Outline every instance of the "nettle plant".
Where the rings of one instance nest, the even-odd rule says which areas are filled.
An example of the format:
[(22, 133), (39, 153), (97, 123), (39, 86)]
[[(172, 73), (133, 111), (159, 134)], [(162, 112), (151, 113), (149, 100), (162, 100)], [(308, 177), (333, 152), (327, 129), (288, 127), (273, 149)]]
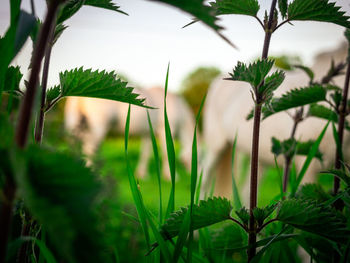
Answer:
[[(229, 79), (245, 81), (251, 84), (255, 107), (253, 112), (254, 122), (251, 169), (250, 209), (242, 207), (236, 190), (234, 202), (235, 212), (227, 199), (214, 197), (199, 201), (200, 177), (197, 184), (197, 125), (194, 132), (193, 143), (190, 195), (190, 206), (175, 212), (175, 150), (166, 110), (166, 98), (169, 68), (166, 76), (164, 104), (165, 129), (172, 186), (166, 211), (162, 210), (162, 199), (158, 149), (151, 122), (149, 122), (155, 160), (158, 165), (159, 209), (157, 218), (145, 207), (139, 187), (131, 169), (128, 154), (128, 138), (130, 118), (130, 108), (125, 129), (125, 151), (129, 182), (148, 250), (146, 261), (167, 262), (189, 261), (210, 262), (218, 260), (217, 251), (221, 251), (220, 262), (231, 260), (234, 253), (246, 250), (237, 260), (253, 262), (272, 261), (295, 262), (295, 241), (315, 260), (321, 262), (345, 262), (349, 261), (350, 233), (348, 221), (350, 206), (349, 168), (342, 160), (342, 142), (345, 118), (349, 111), (347, 96), (350, 72), (348, 59), (342, 67), (347, 67), (345, 90), (326, 85), (341, 67), (332, 67), (329, 80), (322, 83), (313, 83), (311, 70), (303, 67), (311, 77), (309, 87), (294, 90), (279, 98), (274, 98), (273, 93), (283, 82), (284, 74), (281, 70), (270, 74), (275, 61), (267, 59), (271, 35), (281, 26), (292, 21), (304, 20), (329, 22), (350, 28), (349, 18), (335, 4), (325, 0), (295, 0), (290, 3), (286, 0), (272, 0), (271, 8), (262, 21), (257, 15), (260, 8), (257, 0), (219, 0), (204, 6), (204, 0), (158, 0), (188, 13), (211, 28), (222, 38), (233, 46), (221, 33), (222, 28), (217, 24), (218, 16), (232, 14), (248, 15), (256, 18), (266, 34), (261, 59), (252, 64), (237, 63)], [(0, 62), (0, 109), (6, 96), (7, 108), (1, 112), (0, 173), (1, 179), (0, 262), (27, 262), (56, 262), (56, 258), (64, 262), (111, 262), (117, 248), (110, 247), (99, 224), (100, 219), (95, 204), (96, 199), (103, 188), (95, 173), (79, 158), (41, 145), (46, 113), (62, 98), (68, 96), (78, 96), (110, 99), (143, 106), (143, 100), (113, 72), (85, 70), (78, 68), (60, 73), (60, 85), (46, 89), (51, 50), (66, 28), (64, 22), (76, 13), (84, 4), (126, 14), (109, 0), (47, 0), (47, 16), (42, 23), (36, 19), (33, 5), (31, 14), (20, 9), (21, 0), (10, 1), (11, 13), (10, 27), (0, 41), (0, 53), (4, 55)], [(316, 184), (298, 188), (301, 180), (311, 160), (319, 155), (317, 150), (327, 125), (317, 140), (306, 145), (291, 137), (290, 141), (280, 142), (275, 138), (275, 153), (283, 153), (286, 159), (285, 182), (280, 200), (262, 208), (257, 207), (257, 185), (259, 133), (261, 114), (265, 117), (289, 109), (310, 105), (309, 113), (339, 123), (334, 138), (338, 149), (335, 168), (326, 172), (336, 176), (333, 194), (329, 194)], [(22, 75), (19, 68), (9, 65), (30, 35), (34, 43), (30, 74), (24, 91), (18, 88)], [(298, 175), (290, 193), (287, 192), (289, 168), (295, 154), (307, 154), (305, 165)], [(234, 222), (234, 226), (224, 226), (213, 234), (205, 227), (227, 220)], [(28, 141), (34, 112), (37, 112), (33, 141)], [(20, 100), (21, 105), (17, 119), (13, 106), (15, 96)], [(295, 118), (295, 127), (304, 116), (302, 109), (298, 109)], [(199, 251), (195, 241), (194, 230), (199, 230)], [(327, 100), (331, 105), (330, 109), (316, 103)], [(339, 190), (339, 178), (344, 181), (345, 188)], [(40, 69), (44, 58), (42, 79), (39, 84)], [(21, 227), (13, 222), (16, 218), (22, 218)], [(287, 255), (276, 253), (276, 249), (285, 251)]]

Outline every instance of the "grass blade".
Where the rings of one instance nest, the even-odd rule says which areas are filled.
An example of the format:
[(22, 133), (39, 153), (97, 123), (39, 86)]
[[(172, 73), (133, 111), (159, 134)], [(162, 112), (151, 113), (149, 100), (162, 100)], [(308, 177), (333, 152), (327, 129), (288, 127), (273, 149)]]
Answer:
[(150, 240), (147, 222), (146, 217), (146, 212), (147, 212), (144, 206), (141, 194), (138, 188), (135, 178), (133, 174), (128, 156), (128, 139), (129, 135), (130, 119), (130, 113), (131, 109), (129, 104), (128, 112), (127, 117), (125, 128), (125, 156), (127, 168), (129, 182), (132, 194), (142, 228), (145, 236), (146, 242), (148, 249), (150, 248)]
[(315, 156), (317, 152), (319, 146), (322, 140), (329, 125), (329, 121), (325, 126), (324, 128), (317, 139), (312, 146), (310, 152), (309, 152), (301, 170), (298, 175), (295, 187), (293, 187), (292, 192), (292, 196), (294, 196), (296, 191), (302, 180), (311, 162), (311, 161)]
[(231, 171), (232, 185), (233, 201), (234, 207), (235, 210), (239, 210), (242, 208), (242, 204), (240, 198), (239, 193), (234, 175), (234, 164), (236, 149), (237, 138), (237, 134), (236, 134), (233, 145), (232, 152), (231, 167), (232, 167)]
[(150, 132), (151, 139), (152, 143), (153, 151), (156, 164), (156, 171), (158, 184), (159, 194), (159, 217), (158, 222), (159, 220), (159, 226), (163, 225), (162, 224), (163, 219), (162, 204), (162, 199), (161, 180), (160, 161), (159, 156), (158, 149), (155, 136), (148, 109), (147, 111), (147, 115)]
[(342, 148), (342, 144), (341, 146), (339, 135), (335, 126), (334, 122), (332, 122), (333, 136), (336, 144), (336, 148), (342, 161), (344, 160)]
[(169, 217), (170, 213), (174, 211), (175, 203), (175, 156), (174, 143), (172, 137), (170, 126), (167, 114), (166, 102), (166, 98), (168, 86), (169, 71), (170, 63), (168, 65), (165, 84), (164, 106), (164, 117), (165, 127), (166, 145), (167, 149), (168, 161), (170, 171), (171, 179), (171, 190), (170, 194), (167, 208), (166, 213), (166, 218)]
[(276, 155), (274, 155), (274, 158), (275, 168), (277, 172), (280, 179), (279, 182), (280, 193), (280, 197), (282, 200), (284, 196), (283, 187), (283, 174), (282, 174), (278, 165)]
[(203, 171), (201, 171), (197, 185), (196, 189), (195, 204), (198, 204), (199, 202), (200, 196), (200, 192), (202, 181), (203, 175)]

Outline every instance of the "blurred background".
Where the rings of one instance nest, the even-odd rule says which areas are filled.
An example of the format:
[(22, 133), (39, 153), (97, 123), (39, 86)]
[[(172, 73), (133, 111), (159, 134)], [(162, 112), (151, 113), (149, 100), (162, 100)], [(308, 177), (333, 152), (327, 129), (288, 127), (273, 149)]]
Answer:
[[(128, 16), (118, 13), (96, 8), (85, 6), (67, 22), (68, 27), (52, 50), (49, 77), (49, 87), (58, 84), (59, 72), (83, 66), (86, 69), (114, 71), (122, 75), (134, 86), (145, 88), (164, 84), (167, 66), (170, 61), (169, 89), (182, 95), (189, 103), (194, 112), (198, 110), (200, 102), (212, 80), (220, 74), (231, 71), (238, 61), (248, 62), (257, 58), (261, 53), (264, 33), (255, 19), (244, 16), (220, 16), (220, 24), (226, 29), (221, 32), (239, 48), (234, 49), (215, 34), (212, 30), (200, 23), (196, 23), (186, 28), (181, 28), (191, 21), (191, 16), (162, 4), (144, 0), (120, 0), (115, 1)], [(145, 244), (139, 224), (131, 220), (126, 214), (136, 215), (127, 177), (127, 172), (125, 164), (124, 139), (111, 131), (98, 149), (94, 161), (94, 168), (104, 179), (109, 187), (101, 207), (111, 217), (107, 231), (121, 252), (131, 250), (136, 253), (122, 253), (122, 262), (138, 262), (143, 259)], [(311, 65), (313, 56), (320, 52), (336, 48), (344, 40), (342, 27), (331, 24), (314, 22), (296, 22), (291, 25), (287, 24), (275, 33), (271, 42), (270, 56), (288, 56), (307, 65)], [(65, 150), (80, 151), (79, 142), (73, 148), (71, 140), (64, 130), (63, 123), (64, 99), (55, 108), (46, 115), (46, 123), (44, 133), (44, 143)], [(140, 181), (140, 186), (146, 205), (156, 213), (159, 197), (156, 193), (156, 165), (153, 157), (150, 162), (148, 179)], [(260, 186), (261, 193), (259, 202), (261, 206), (265, 205), (279, 192), (279, 186), (275, 183), (279, 178), (279, 173), (272, 167), (267, 169)], [(190, 183), (188, 172), (177, 157), (176, 208), (188, 204)], [(32, 49), (32, 43), (28, 41), (21, 52), (14, 60), (13, 65), (19, 65), (26, 80)], [(0, 35), (4, 34), (9, 24), (9, 0), (0, 0)], [(134, 170), (140, 154), (141, 139), (136, 137), (130, 140), (129, 155)], [(244, 185), (249, 165), (249, 156), (242, 160), (242, 170), (238, 180), (238, 187)], [(42, 0), (34, 0), (36, 13), (42, 20), (46, 11), (46, 3)], [(350, 16), (350, 4), (348, 0), (337, 0), (337, 4)], [(163, 200), (165, 206), (170, 188), (170, 182), (163, 180)], [(270, 1), (260, 0), (261, 6), (259, 17), (262, 18), (264, 10), (270, 5)], [(23, 9), (30, 11), (30, 0), (22, 0)], [(175, 140), (176, 153), (178, 157), (181, 145)]]

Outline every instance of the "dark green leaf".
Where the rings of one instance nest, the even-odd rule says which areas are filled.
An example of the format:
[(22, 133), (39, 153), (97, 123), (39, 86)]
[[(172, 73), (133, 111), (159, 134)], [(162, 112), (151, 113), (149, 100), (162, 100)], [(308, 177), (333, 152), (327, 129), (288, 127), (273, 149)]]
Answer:
[(237, 14), (253, 16), (254, 17), (256, 16), (260, 8), (259, 4), (257, 0), (234, 0), (236, 1), (228, 0), (217, 0), (214, 2), (210, 2), (210, 4), (215, 10), (216, 8), (217, 15)]
[(263, 94), (265, 101), (266, 101), (270, 100), (273, 94), (273, 93), (282, 83), (284, 81), (285, 75), (283, 71), (276, 71), (271, 75), (265, 78), (264, 84), (259, 87), (259, 93)]
[(321, 203), (326, 201), (330, 199), (332, 196), (325, 192), (321, 185), (317, 184), (304, 184), (306, 185), (302, 185), (298, 192), (296, 194), (296, 198), (300, 199), (304, 199), (312, 201), (312, 200), (318, 202), (316, 203)]
[(320, 101), (324, 101), (326, 98), (326, 90), (322, 86), (318, 85), (313, 85), (309, 87), (295, 89), (291, 90), (284, 94), (279, 98), (273, 98), (269, 104), (263, 107), (262, 111), (263, 115), (263, 120), (270, 116), (276, 113), (297, 107), (303, 106), (312, 103)]
[(337, 114), (330, 109), (322, 105), (318, 104), (311, 104), (309, 108), (308, 115), (309, 116), (317, 117), (323, 119), (328, 120), (334, 122), (338, 122), (338, 118)]
[(61, 36), (64, 31), (64, 30), (68, 28), (69, 27), (65, 25), (61, 23), (62, 24), (57, 24), (55, 30), (53, 42), (52, 44), (55, 44), (60, 36)]
[(121, 10), (120, 11), (120, 6), (118, 6), (110, 0), (85, 0), (84, 5), (88, 5), (96, 7), (103, 8), (109, 10), (114, 11), (127, 15), (127, 13), (126, 13)]
[(13, 91), (19, 93), (21, 92), (19, 88), (19, 85), (23, 75), (20, 71), (20, 68), (18, 67), (10, 66), (7, 70), (6, 72), (5, 81), (4, 91), (7, 92), (11, 92)]
[(259, 208), (257, 207), (253, 209), (253, 211), (254, 219), (256, 220), (258, 227), (262, 226), (266, 218), (270, 216), (276, 208), (277, 206), (277, 204), (271, 204), (273, 205), (269, 205), (263, 208)]
[[(199, 229), (216, 223), (224, 221), (230, 218), (230, 214), (232, 207), (230, 203), (227, 199), (219, 197), (214, 197), (207, 200), (201, 200), (199, 205), (194, 205), (193, 207), (192, 222), (193, 230)], [(173, 212), (162, 227), (161, 230), (162, 235), (169, 239), (179, 234), (180, 228), (187, 212), (188, 208), (182, 207), (180, 211)]]
[(350, 177), (348, 173), (342, 170), (331, 169), (329, 170), (320, 172), (324, 174), (329, 174), (339, 178), (345, 182), (349, 187), (350, 185)]
[[(303, 155), (307, 156), (310, 151), (312, 146), (315, 142), (316, 141), (310, 140), (305, 142), (297, 141), (294, 139), (289, 139), (282, 141), (282, 142), (277, 139), (274, 137), (272, 137), (272, 148), (271, 150), (274, 155), (278, 156), (282, 154), (291, 158), (295, 155)], [(315, 155), (315, 156), (315, 157), (321, 161), (322, 161), (322, 154), (318, 149)]]
[(60, 72), (61, 97), (70, 96), (77, 96), (99, 98), (114, 100), (128, 103), (140, 106), (144, 106), (144, 99), (138, 99), (139, 94), (133, 93), (133, 88), (127, 87), (127, 83), (119, 79), (116, 79), (116, 75), (113, 71), (109, 73), (102, 71), (83, 70), (83, 68), (79, 68), (70, 71)]
[(277, 217), (278, 220), (283, 222), (283, 223), (291, 225), (302, 230), (322, 236), (331, 240), (337, 241), (342, 243), (347, 241), (350, 234), (350, 230), (346, 226), (346, 218), (340, 214), (329, 208), (308, 200), (287, 199), (281, 202)]
[[(107, 258), (104, 251), (105, 245), (103, 236), (99, 229), (99, 224), (94, 203), (101, 187), (96, 178), (89, 168), (85, 167), (85, 163), (81, 160), (69, 155), (45, 149), (44, 147), (33, 146), (28, 149), (26, 157), (27, 161), (27, 170), (15, 174), (19, 192), (32, 216), (42, 224), (46, 230), (57, 251), (66, 262), (106, 262)], [(24, 167), (23, 160), (19, 160), (18, 166)]]
[(34, 28), (36, 25), (36, 19), (33, 15), (21, 10), (20, 13), (17, 30), (16, 33), (14, 51), (14, 55), (16, 55), (20, 50), (28, 38), (31, 32)]
[(215, 15), (215, 10), (209, 6), (205, 5), (204, 4), (204, 0), (150, 0), (152, 1), (161, 2), (175, 7), (194, 16), (197, 19), (201, 21), (213, 29), (218, 32), (219, 31), (223, 29), (222, 27), (216, 24), (218, 19)]
[(278, 0), (278, 5), (281, 15), (283, 19), (286, 18), (287, 14), (288, 4), (288, 0)]
[(299, 20), (313, 21), (328, 22), (333, 23), (349, 28), (350, 26), (349, 16), (346, 16), (344, 11), (340, 11), (340, 7), (336, 6), (336, 2), (330, 2), (327, 0), (294, 0), (288, 7), (288, 21)]
[(247, 208), (243, 207), (239, 210), (234, 212), (236, 213), (236, 214), (243, 224), (247, 226), (248, 225), (250, 216), (249, 211)]
[(236, 67), (233, 69), (233, 73), (229, 73), (231, 77), (230, 80), (235, 80), (242, 81), (250, 83), (252, 87), (257, 88), (263, 81), (269, 72), (272, 68), (274, 61), (272, 60), (259, 60), (247, 66), (243, 63), (242, 62), (238, 62)]
[(68, 0), (70, 1), (66, 1), (66, 2), (62, 8), (60, 10), (57, 17), (57, 24), (61, 24), (62, 23), (71, 17), (83, 6), (84, 2), (85, 1), (79, 0)]
[(49, 89), (48, 90), (46, 94), (46, 99), (48, 104), (52, 103), (51, 102), (59, 97), (61, 93), (60, 86), (58, 85), (55, 86)]
[[(229, 223), (231, 224), (226, 224), (222, 227), (220, 227), (220, 229), (215, 230), (212, 232), (210, 237), (212, 241), (212, 249), (218, 250), (223, 249), (228, 250), (238, 248), (246, 245), (247, 241), (247, 233), (240, 227), (236, 224), (233, 224)], [(219, 252), (222, 253), (222, 251)]]

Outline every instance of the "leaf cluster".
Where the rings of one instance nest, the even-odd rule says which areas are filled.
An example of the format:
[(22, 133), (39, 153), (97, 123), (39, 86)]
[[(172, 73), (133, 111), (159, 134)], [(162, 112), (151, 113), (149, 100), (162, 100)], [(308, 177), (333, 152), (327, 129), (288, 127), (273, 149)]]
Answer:
[[(272, 137), (272, 148), (271, 150), (274, 155), (278, 156), (282, 154), (283, 155), (290, 159), (295, 155), (300, 155), (307, 156), (315, 142), (314, 140), (310, 140), (305, 142), (298, 141), (292, 138), (287, 140), (281, 141), (274, 137)], [(315, 157), (320, 161), (322, 161), (322, 154), (318, 149), (315, 155)]]
[[(192, 215), (192, 229), (194, 230), (202, 228), (217, 223), (224, 221), (230, 218), (232, 207), (230, 203), (227, 199), (219, 197), (214, 197), (207, 200), (201, 200), (199, 204), (193, 206)], [(169, 218), (165, 222), (162, 226), (160, 231), (164, 238), (169, 239), (179, 234), (182, 223), (188, 210), (188, 207), (182, 207), (181, 209), (171, 214)]]

